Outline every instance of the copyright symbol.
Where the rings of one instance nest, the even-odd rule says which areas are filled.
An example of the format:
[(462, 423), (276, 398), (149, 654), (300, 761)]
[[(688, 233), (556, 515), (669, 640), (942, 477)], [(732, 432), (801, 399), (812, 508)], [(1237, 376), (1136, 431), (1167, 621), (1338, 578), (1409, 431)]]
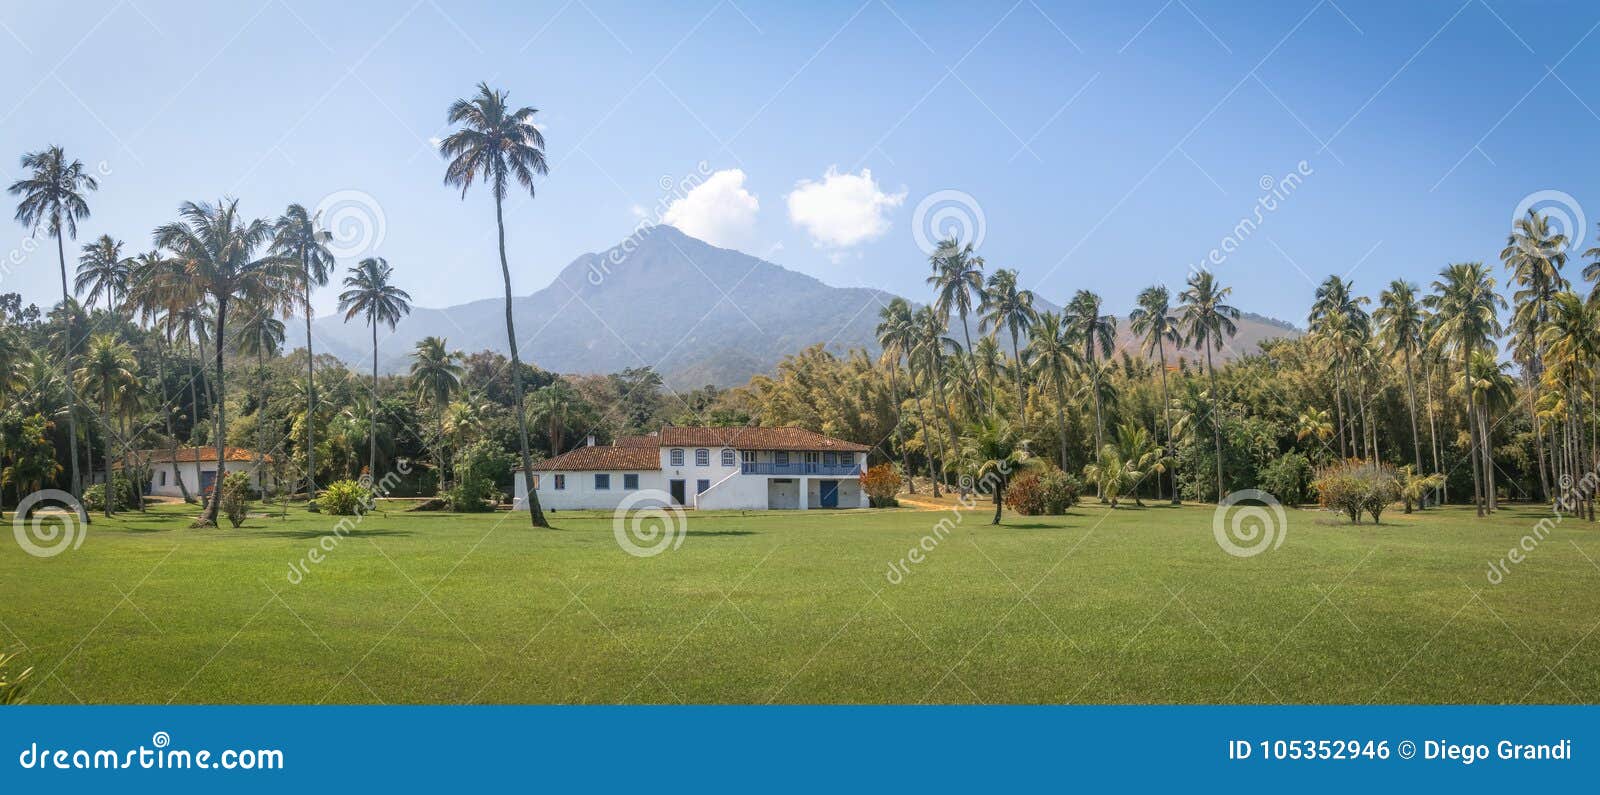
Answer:
[(1416, 746), (1411, 740), (1405, 740), (1400, 743), (1399, 748), (1399, 755), (1404, 759), (1409, 759), (1413, 758), (1416, 752)]

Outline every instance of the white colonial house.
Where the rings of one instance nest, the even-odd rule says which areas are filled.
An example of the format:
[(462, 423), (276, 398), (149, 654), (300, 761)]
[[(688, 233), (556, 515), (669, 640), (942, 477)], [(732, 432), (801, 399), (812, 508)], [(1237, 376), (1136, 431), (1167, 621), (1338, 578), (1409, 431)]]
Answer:
[[(759, 510), (869, 507), (868, 498), (860, 484), (869, 447), (797, 428), (728, 428), (668, 427), (646, 436), (621, 437), (611, 446), (588, 445), (533, 465), (532, 481), (542, 507), (549, 510), (614, 509), (628, 496), (647, 489), (665, 493), (678, 506), (709, 510), (732, 509)], [(525, 507), (528, 479), (519, 471), (515, 480), (516, 507)]]
[[(191, 495), (209, 495), (216, 482), (218, 469), (216, 447), (179, 447), (175, 456), (172, 450), (152, 450), (139, 454), (141, 460), (148, 463), (150, 479), (145, 488), (144, 494), (178, 497), (183, 495), (177, 484), (176, 473), (181, 470), (184, 483)], [(257, 454), (251, 450), (235, 447), (225, 447), (223, 468), (226, 473), (243, 472), (249, 475), (251, 487), (266, 492), (273, 482), (271, 475), (266, 469), (275, 460), (271, 454), (263, 454), (261, 471), (257, 471)], [(113, 467), (119, 471), (123, 468), (120, 462)]]

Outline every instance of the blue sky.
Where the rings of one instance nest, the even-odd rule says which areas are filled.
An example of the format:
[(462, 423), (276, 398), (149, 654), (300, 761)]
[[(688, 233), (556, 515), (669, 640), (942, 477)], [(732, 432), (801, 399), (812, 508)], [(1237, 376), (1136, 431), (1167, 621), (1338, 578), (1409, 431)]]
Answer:
[[(614, 245), (658, 211), (684, 228), (836, 284), (873, 286), (920, 298), (927, 266), (915, 234), (925, 196), (956, 196), (956, 217), (984, 217), (982, 252), (990, 265), (1019, 268), (1024, 284), (1059, 304), (1077, 289), (1095, 290), (1120, 312), (1147, 283), (1176, 284), (1215, 247), (1232, 248), (1214, 267), (1244, 309), (1302, 322), (1314, 280), (1340, 272), (1371, 294), (1397, 274), (1425, 284), (1446, 261), (1494, 260), (1518, 203), (1542, 190), (1560, 219), (1584, 215), (1585, 248), (1594, 245), (1600, 212), (1600, 88), (1593, 79), (1600, 56), (1600, 8), (1587, 3), (1367, 2), (1314, 0), (1228, 4), (1183, 0), (1115, 4), (830, 2), (796, 5), (720, 0), (640, 7), (615, 2), (314, 4), (298, 0), (206, 4), (112, 1), (77, 4), (8, 4), (0, 13), (0, 179), (15, 180), (19, 154), (54, 142), (106, 173), (78, 243), (107, 232), (140, 251), (182, 200), (238, 196), (247, 212), (270, 217), (288, 204), (351, 196), (382, 209), (381, 241), (370, 211), (351, 248), (386, 256), (420, 305), (444, 306), (499, 294), (490, 199), (445, 188), (430, 141), (445, 133), (445, 106), (482, 79), (539, 108), (553, 170), (533, 199), (517, 198), (506, 209), (516, 292), (534, 292), (577, 255)], [(0, 289), (46, 303), (58, 289), (53, 249), (29, 253), (19, 225), (1, 239)], [(1262, 185), (1300, 170), (1301, 180), (1263, 212)], [(332, 286), (317, 297), (323, 313), (336, 301)]]

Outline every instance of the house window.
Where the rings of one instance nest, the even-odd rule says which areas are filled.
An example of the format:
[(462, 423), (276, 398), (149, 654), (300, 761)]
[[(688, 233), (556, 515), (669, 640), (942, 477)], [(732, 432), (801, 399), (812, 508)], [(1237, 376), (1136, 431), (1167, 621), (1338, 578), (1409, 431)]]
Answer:
[(540, 486), (540, 475), (531, 475), (531, 489), (537, 491)]
[(788, 466), (789, 462), (789, 453), (785, 451), (774, 452), (774, 465), (781, 467)]
[(700, 467), (708, 467), (710, 458), (708, 449), (697, 449), (695, 452), (695, 466)]
[(731, 467), (735, 465), (735, 454), (734, 450), (725, 448), (721, 452), (721, 465), (724, 467)]
[(159, 482), (161, 486), (167, 486), (167, 472), (163, 469), (159, 474), (160, 478)]
[(638, 480), (639, 476), (636, 474), (623, 474), (623, 483), (624, 489), (631, 490), (638, 490)]
[(757, 456), (755, 451), (748, 450), (740, 452), (743, 464), (755, 464), (757, 460)]
[(832, 467), (836, 466), (838, 463), (837, 458), (837, 454), (833, 452), (825, 452), (823, 455), (823, 462), (825, 466)]
[(595, 490), (610, 490), (610, 475), (607, 473), (598, 473), (594, 475), (594, 486)]
[(710, 486), (710, 481), (707, 479), (701, 479), (696, 481), (696, 494), (702, 494), (708, 490)]
[(554, 490), (565, 490), (566, 478), (564, 474), (557, 474), (553, 476), (554, 480)]
[(669, 458), (670, 466), (679, 467), (684, 466), (684, 449), (671, 449)]

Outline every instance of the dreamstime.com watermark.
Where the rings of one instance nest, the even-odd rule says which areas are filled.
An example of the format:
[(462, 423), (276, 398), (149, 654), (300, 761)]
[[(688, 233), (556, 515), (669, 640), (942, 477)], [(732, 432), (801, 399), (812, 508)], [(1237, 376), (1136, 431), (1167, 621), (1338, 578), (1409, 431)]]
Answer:
[(401, 458), (397, 463), (395, 470), (387, 473), (373, 485), (370, 475), (363, 476), (362, 483), (368, 493), (359, 506), (355, 515), (342, 517), (334, 526), (330, 533), (321, 536), (315, 545), (299, 560), (288, 565), (287, 579), (293, 585), (299, 585), (311, 572), (311, 567), (320, 564), (342, 543), (343, 539), (364, 521), (367, 515), (375, 509), (377, 500), (390, 494), (400, 483), (403, 477), (411, 472), (410, 461)]
[(931, 257), (945, 240), (955, 240), (963, 244), (971, 243), (974, 249), (981, 247), (986, 235), (986, 216), (980, 204), (971, 194), (956, 189), (944, 189), (929, 194), (920, 201), (913, 212), (912, 233), (916, 246)]
[(630, 493), (620, 502), (613, 514), (613, 534), (620, 548), (634, 557), (653, 557), (670, 549), (675, 550), (681, 546), (687, 533), (687, 517), (683, 509), (674, 502), (671, 495), (658, 489), (647, 489)]
[[(27, 494), (14, 508), (13, 523), (14, 537), (21, 548), (29, 554), (41, 558), (53, 557), (69, 549), (79, 549), (86, 539), (88, 528), (81, 521), (83, 506), (74, 496), (64, 490), (46, 489)], [(64, 510), (45, 513), (37, 509), (46, 504), (60, 505)]]
[(354, 189), (344, 189), (326, 195), (316, 205), (313, 213), (318, 229), (328, 234), (327, 249), (338, 259), (353, 259), (374, 255), (385, 239), (387, 229), (386, 214), (377, 199), (366, 192)]
[(1190, 271), (1197, 272), (1210, 269), (1221, 264), (1261, 227), (1268, 215), (1277, 211), (1314, 171), (1307, 161), (1301, 159), (1292, 171), (1277, 178), (1264, 173), (1257, 182), (1262, 193), (1257, 199), (1250, 213), (1241, 217), (1231, 230), (1221, 238), (1218, 245), (1210, 250), (1202, 260), (1190, 266)]
[(1213, 535), (1218, 546), (1230, 555), (1243, 558), (1251, 557), (1280, 547), (1286, 538), (1288, 521), (1286, 511), (1274, 495), (1258, 489), (1247, 489), (1229, 493), (1220, 501), (1213, 514)]
[(1552, 505), (1551, 516), (1540, 519), (1529, 533), (1525, 534), (1500, 559), (1489, 561), (1486, 576), (1490, 585), (1500, 585), (1511, 571), (1511, 567), (1524, 562), (1556, 527), (1563, 522), (1566, 515), (1577, 511), (1586, 499), (1594, 495), (1600, 484), (1600, 473), (1588, 472), (1574, 485), (1570, 475), (1563, 475), (1560, 484), (1562, 492)]
[(896, 561), (889, 561), (885, 574), (886, 580), (892, 585), (900, 585), (910, 573), (913, 566), (920, 564), (936, 549), (951, 532), (963, 523), (965, 512), (977, 509), (979, 496), (993, 494), (996, 487), (1012, 473), (1010, 465), (1002, 464), (998, 469), (989, 473), (975, 482), (971, 475), (962, 475), (957, 500), (958, 506), (950, 508), (947, 516), (941, 517), (929, 532), (921, 537), (916, 544), (909, 548), (905, 556)]
[(41, 748), (37, 742), (30, 743), (17, 757), (20, 768), (32, 770), (192, 770), (283, 770), (285, 763), (282, 749), (224, 749), (219, 751), (179, 749), (172, 748), (169, 732), (157, 731), (152, 735), (149, 747), (143, 744), (127, 749), (96, 748)]
[(694, 173), (675, 180), (671, 175), (663, 175), (657, 180), (661, 193), (654, 206), (649, 211), (637, 210), (641, 217), (631, 234), (619, 244), (590, 263), (586, 278), (593, 286), (599, 286), (611, 273), (613, 267), (621, 265), (638, 248), (646, 234), (662, 223), (670, 207), (676, 202), (685, 198), (689, 193), (703, 184), (713, 173), (707, 160), (697, 162)]

